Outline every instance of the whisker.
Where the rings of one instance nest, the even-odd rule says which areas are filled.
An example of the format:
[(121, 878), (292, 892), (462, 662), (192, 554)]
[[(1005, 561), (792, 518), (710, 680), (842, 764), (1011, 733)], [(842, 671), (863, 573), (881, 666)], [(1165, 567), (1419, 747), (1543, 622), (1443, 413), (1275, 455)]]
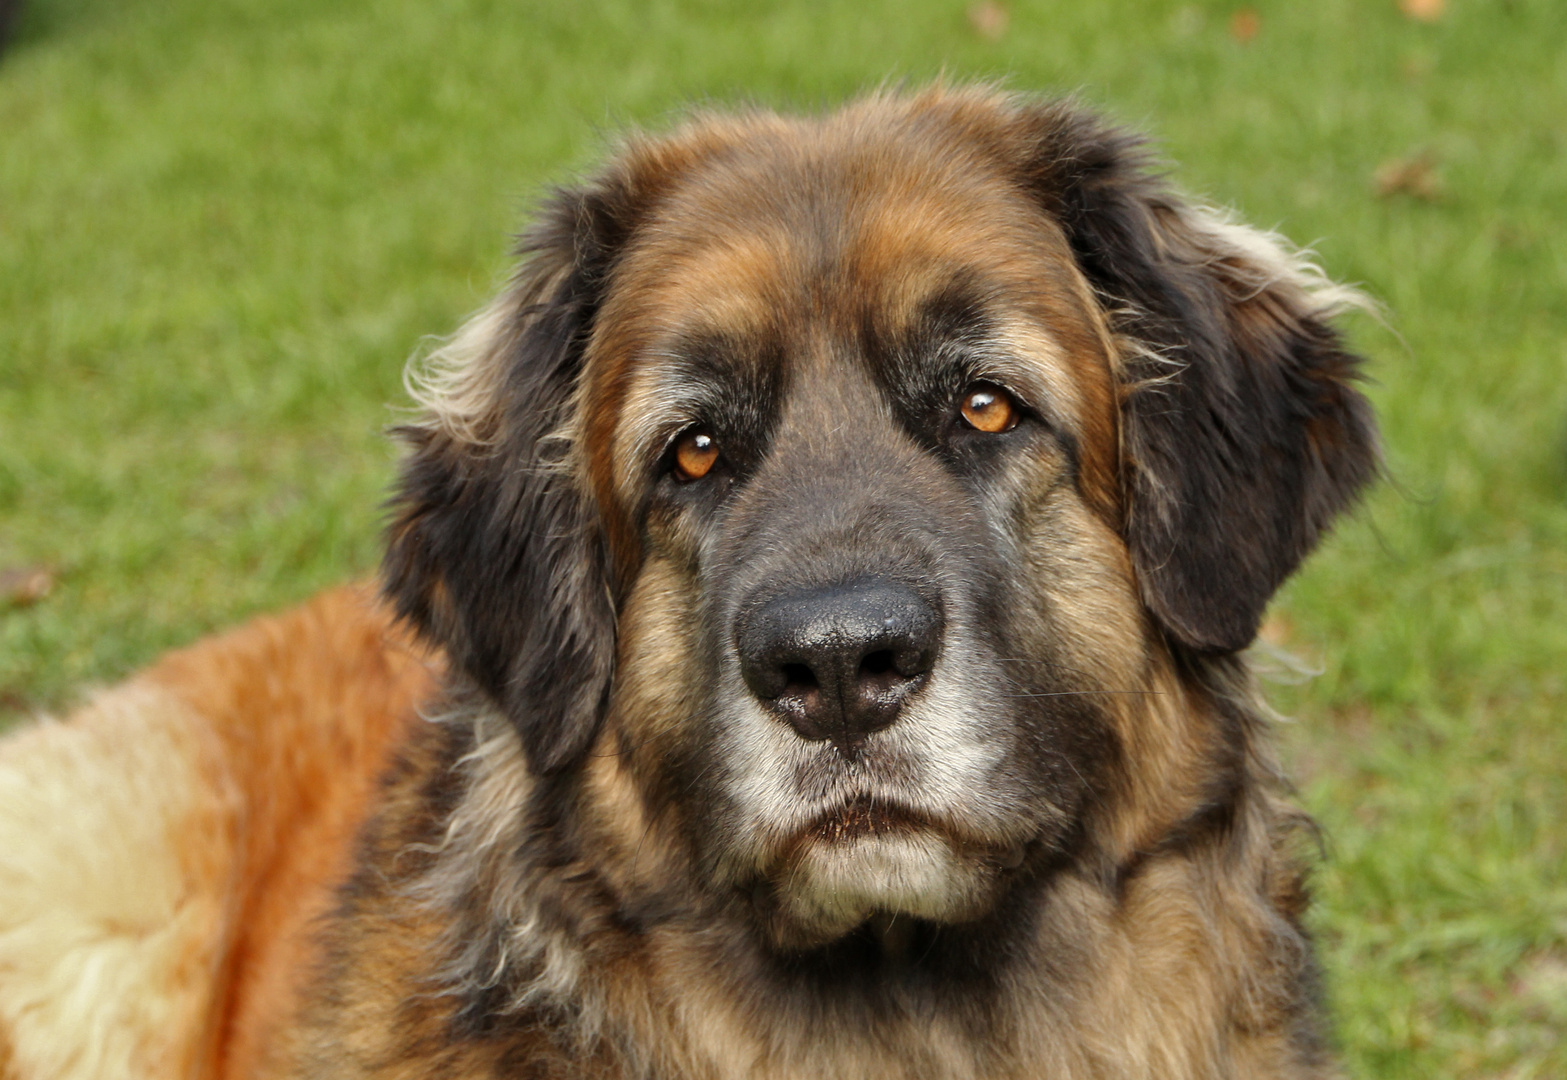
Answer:
[(1009, 698), (1040, 698), (1074, 696), (1105, 695), (1132, 695), (1163, 696), (1163, 692), (1148, 690), (1080, 690), (1076, 691), (1043, 692), (1011, 694), (1000, 695)]

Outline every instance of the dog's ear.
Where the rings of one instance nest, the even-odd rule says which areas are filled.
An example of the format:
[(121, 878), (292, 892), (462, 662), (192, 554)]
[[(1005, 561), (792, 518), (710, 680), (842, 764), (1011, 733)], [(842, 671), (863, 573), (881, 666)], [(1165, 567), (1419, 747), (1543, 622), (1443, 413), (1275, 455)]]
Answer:
[(383, 571), (384, 590), (400, 614), (447, 650), (450, 657), (516, 724), (533, 768), (546, 773), (571, 763), (590, 745), (601, 719), (612, 674), (615, 634), (604, 542), (595, 503), (583, 486), (576, 444), (578, 390), (584, 347), (610, 264), (627, 231), (621, 199), (608, 184), (557, 194), (522, 239), (522, 267), (506, 291), (420, 367), (411, 368), (410, 391), (425, 411), (420, 420), (398, 430), (410, 449), (395, 492)]
[(1378, 452), (1371, 409), (1356, 387), (1360, 358), (1348, 351), (1330, 320), (1354, 294), (1336, 288), (1280, 241), (1180, 199), (1153, 174), (1138, 140), (1106, 126), (1067, 104), (1038, 109), (1030, 117), (1030, 181), (1065, 228), (1077, 259), (1103, 304), (1121, 348), (1124, 528), (1146, 605), (1174, 639), (1201, 652), (1234, 651), (1252, 642), (1269, 598), (1377, 470)]

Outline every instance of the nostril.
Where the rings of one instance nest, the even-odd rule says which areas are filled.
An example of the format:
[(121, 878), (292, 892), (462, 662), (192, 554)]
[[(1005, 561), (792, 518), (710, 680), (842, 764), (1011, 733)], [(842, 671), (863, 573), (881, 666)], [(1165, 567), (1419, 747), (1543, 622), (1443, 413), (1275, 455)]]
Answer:
[(822, 703), (820, 686), (815, 673), (808, 665), (800, 663), (785, 663), (777, 668), (777, 678), (782, 681), (782, 688), (771, 699), (772, 706), (798, 730), (813, 732), (806, 737), (822, 737), (818, 731), (819, 719), (814, 715), (820, 712)]
[(869, 707), (895, 706), (896, 702), (922, 682), (929, 665), (914, 663), (890, 648), (869, 653), (860, 662), (858, 673), (858, 692), (860, 704)]
[(891, 650), (878, 650), (867, 655), (861, 660), (859, 673), (862, 678), (881, 676), (892, 672), (894, 668), (894, 658)]
[(814, 673), (808, 665), (797, 663), (787, 663), (782, 665), (781, 672), (784, 678), (784, 686), (778, 696), (796, 696), (803, 697), (810, 692), (819, 688), (819, 684)]

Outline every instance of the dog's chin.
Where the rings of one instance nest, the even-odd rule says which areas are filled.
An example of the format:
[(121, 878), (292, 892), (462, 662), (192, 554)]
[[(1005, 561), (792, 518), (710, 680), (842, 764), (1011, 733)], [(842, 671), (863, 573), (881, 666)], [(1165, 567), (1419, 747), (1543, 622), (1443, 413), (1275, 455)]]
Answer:
[(923, 920), (938, 924), (957, 924), (980, 918), (994, 906), (1009, 859), (987, 852), (968, 851), (933, 826), (907, 826), (888, 830), (844, 828), (836, 822), (825, 829), (819, 828), (799, 840), (786, 858), (769, 873), (760, 895), (759, 911), (774, 946), (792, 951), (829, 945), (862, 926), (901, 919)]

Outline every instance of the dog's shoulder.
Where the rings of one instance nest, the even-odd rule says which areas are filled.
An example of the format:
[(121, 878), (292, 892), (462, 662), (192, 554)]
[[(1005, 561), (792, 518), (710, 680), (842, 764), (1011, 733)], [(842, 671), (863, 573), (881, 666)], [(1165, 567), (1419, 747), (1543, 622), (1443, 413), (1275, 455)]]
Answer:
[[(0, 1022), (17, 1075), (250, 1075), (293, 1014), (295, 1001), (316, 954), (313, 928), (353, 865), (353, 846), (393, 747), (416, 731), (420, 704), (442, 677), (439, 658), (414, 642), (366, 587), (344, 587), (169, 654), (133, 679), (101, 692), (63, 720), (42, 720), (0, 742), (0, 839), (9, 854), (0, 870)], [(93, 993), (67, 993), (71, 985), (97, 987)]]
[(278, 1075), (375, 1076), (378, 1064), (396, 1059), (405, 1069), (420, 1058), (419, 1047), (437, 1047), (435, 1035), (449, 1021), (449, 1002), (436, 993), (419, 994), (447, 928), (441, 914), (414, 893), (439, 844), (443, 805), (450, 798), (460, 733), (452, 726), (430, 723), (410, 731), (380, 781), (373, 812), (359, 836), (354, 872), (339, 890), (334, 909), (315, 926), (319, 952), (311, 988), (294, 1005), (297, 1026), (287, 1034), (286, 1050), (270, 1067)]
[(485, 909), (495, 898), (479, 891), (446, 889), (441, 862), (468, 778), (463, 764), (477, 751), (473, 727), (462, 720), (423, 723), (405, 736), (372, 801), (373, 811), (360, 834), (354, 872), (339, 889), (335, 909), (317, 925), (315, 940), (319, 951), (310, 988), (298, 998), (284, 1048), (263, 1074), (306, 1078), (458, 1077), (583, 1075), (583, 1062), (573, 1049), (552, 1038), (549, 1022), (498, 1025), (483, 987), (454, 986), (444, 977), (472, 929), (505, 917), (505, 911)]

